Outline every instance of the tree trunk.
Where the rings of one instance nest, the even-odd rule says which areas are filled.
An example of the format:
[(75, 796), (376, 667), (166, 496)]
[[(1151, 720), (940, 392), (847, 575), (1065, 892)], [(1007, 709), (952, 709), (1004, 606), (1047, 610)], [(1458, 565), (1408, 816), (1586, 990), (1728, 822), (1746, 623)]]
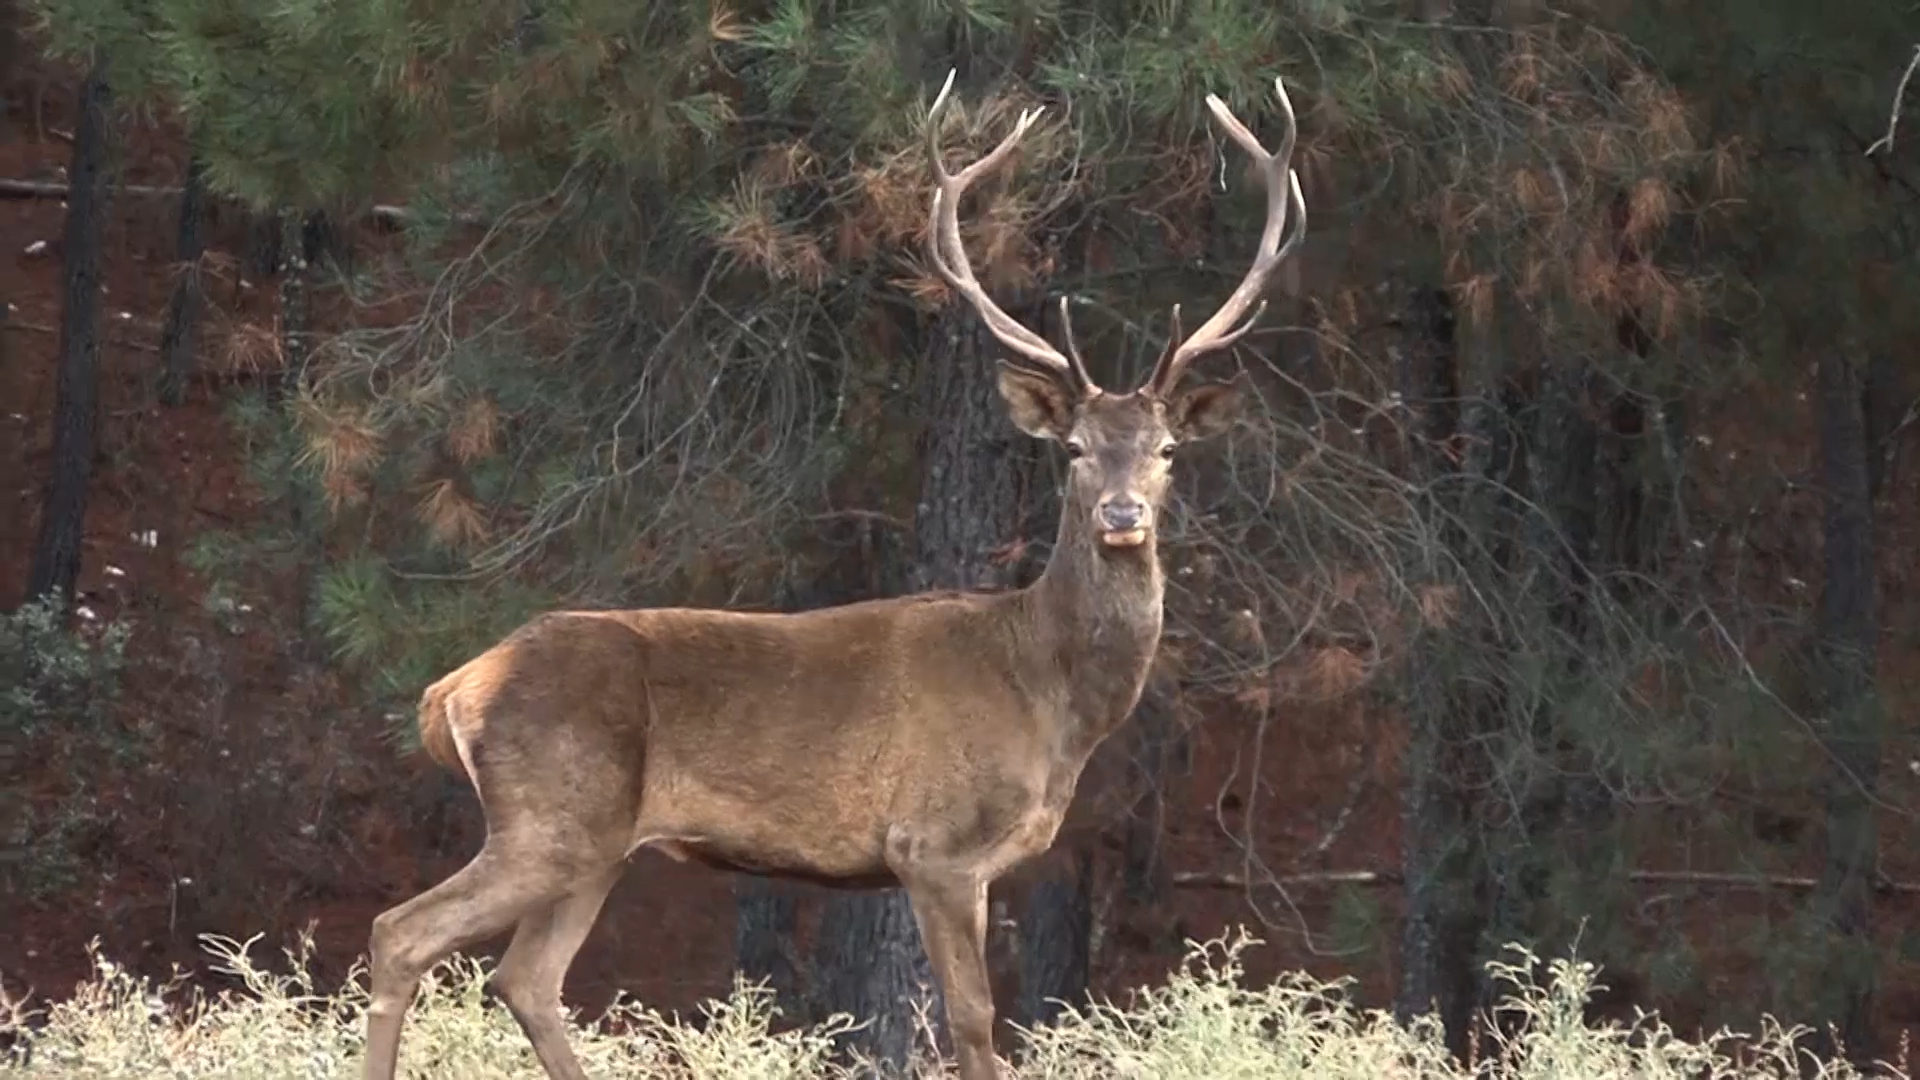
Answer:
[[(1020, 435), (1002, 415), (993, 360), (998, 353), (990, 335), (971, 308), (950, 306), (936, 322), (916, 384), (920, 412), (929, 422), (923, 453), (924, 479), (915, 513), (912, 554), (903, 576), (905, 589), (1002, 587), (1012, 584), (1011, 567), (998, 555), (1020, 530), (1033, 457)], [(903, 1070), (914, 1047), (914, 1002), (924, 994), (932, 1003), (930, 1015), (944, 1045), (944, 999), (926, 959), (906, 894), (900, 889), (876, 893), (837, 894), (829, 901), (820, 931), (816, 965), (829, 1011), (845, 1011), (873, 1023), (854, 1040), (885, 1069)]]
[(1016, 585), (1016, 569), (1008, 546), (1020, 538), (1035, 458), (1028, 441), (1006, 418), (997, 387), (996, 361), (1000, 348), (971, 308), (956, 307), (940, 320), (919, 382), (921, 410), (930, 421), (924, 451), (925, 477), (915, 512), (913, 554), (906, 582), (909, 592), (936, 588), (999, 589)]
[[(1535, 583), (1525, 594), (1513, 597), (1546, 630), (1527, 643), (1556, 674), (1560, 693), (1530, 706), (1527, 725), (1514, 729), (1514, 736), (1531, 740), (1531, 751), (1512, 760), (1539, 762), (1508, 782), (1516, 810), (1489, 853), (1491, 905), (1487, 932), (1496, 941), (1530, 941), (1588, 913), (1545, 910), (1552, 875), (1572, 862), (1579, 873), (1605, 873), (1608, 864), (1585, 843), (1592, 836), (1577, 809), (1601, 806), (1592, 788), (1591, 755), (1559, 705), (1587, 675), (1587, 636), (1593, 629), (1595, 576), (1592, 572), (1598, 516), (1598, 426), (1593, 416), (1593, 371), (1583, 359), (1568, 358), (1543, 364), (1529, 418), (1514, 427), (1527, 435), (1528, 474), (1535, 513), (1502, 518), (1520, 533), (1514, 554), (1523, 570), (1515, 578)], [(1591, 899), (1601, 894), (1595, 888), (1581, 894)]]
[(1876, 973), (1875, 945), (1872, 940), (1873, 890), (1878, 867), (1874, 805), (1883, 737), (1877, 700), (1877, 618), (1870, 469), (1860, 373), (1851, 357), (1830, 350), (1819, 362), (1820, 467), (1823, 490), (1823, 581), (1817, 614), (1820, 713), (1817, 722), (1832, 760), (1826, 811), (1826, 861), (1811, 904), (1831, 929), (1829, 966), (1822, 981), (1827, 1011), (1849, 1054), (1862, 1061), (1871, 1057), (1871, 1012)]
[(290, 214), (280, 218), (283, 234), (279, 250), (289, 254), (284, 266), (280, 267), (279, 299), (281, 318), (282, 351), (285, 362), (282, 391), (289, 392), (295, 388), (305, 367), (311, 344), (309, 301), (311, 270), (317, 254), (316, 234), (306, 218), (296, 219)]
[(189, 161), (179, 209), (176, 251), (176, 278), (160, 343), (162, 366), (160, 397), (164, 404), (175, 407), (184, 401), (187, 386), (196, 365), (197, 332), (202, 302), (201, 258), (204, 251), (207, 203), (203, 160), (196, 152)]
[(748, 981), (765, 981), (773, 993), (773, 1003), (782, 1018), (803, 1023), (815, 1018), (809, 1016), (801, 981), (802, 973), (795, 961), (794, 945), (798, 911), (797, 896), (786, 883), (746, 874), (733, 875), (736, 911), (735, 936), (736, 968)]
[(1136, 711), (1136, 721), (1131, 727), (1133, 745), (1129, 760), (1129, 795), (1137, 797), (1126, 820), (1123, 847), (1122, 887), (1127, 905), (1148, 909), (1162, 902), (1169, 892), (1170, 880), (1163, 850), (1168, 803), (1167, 786), (1175, 766), (1189, 754), (1187, 734), (1180, 726), (1170, 690), (1160, 679), (1150, 679)]
[[(17, 0), (0, 0), (0, 89), (11, 91), (19, 72), (21, 48), (20, 19), (20, 6)], [(0, 124), (0, 141), (9, 142), (15, 141), (12, 124)], [(10, 107), (12, 99), (10, 91), (1, 101)]]
[(60, 336), (60, 365), (57, 377), (51, 472), (46, 489), (27, 593), (35, 598), (57, 592), (70, 600), (79, 574), (84, 525), (96, 440), (100, 332), (98, 306), (109, 183), (108, 110), (111, 98), (104, 59), (96, 59), (80, 89), (70, 169), (70, 192), (62, 242), (65, 290)]
[[(1472, 630), (1464, 627), (1428, 627), (1422, 624), (1409, 648), (1407, 686), (1402, 698), (1411, 732), (1402, 775), (1402, 867), (1405, 895), (1395, 1013), (1404, 1022), (1421, 1015), (1435, 1014), (1444, 1026), (1449, 1049), (1464, 1058), (1477, 990), (1476, 953), (1482, 919), (1479, 896), (1485, 854), (1475, 835), (1462, 755), (1467, 751), (1473, 695), (1449, 685), (1446, 651), (1455, 635)], [(1411, 324), (1421, 336), (1408, 347), (1401, 394), (1415, 414), (1409, 468), (1418, 484), (1436, 480), (1451, 467), (1439, 450), (1460, 433), (1460, 372), (1451, 307), (1444, 292), (1425, 288), (1416, 294)], [(1431, 503), (1427, 542), (1460, 549), (1459, 529), (1446, 506)]]
[(1092, 851), (1083, 847), (1072, 858), (1054, 860), (1073, 867), (1071, 874), (1053, 874), (1042, 878), (1029, 890), (1026, 915), (1019, 924), (1019, 993), (1008, 1018), (1028, 1029), (1054, 1020), (1064, 1003), (1079, 1005), (1087, 992), (1090, 980), (1094, 877)]
[(1465, 707), (1446, 691), (1443, 661), (1433, 654), (1438, 646), (1429, 641), (1416, 645), (1405, 700), (1412, 728), (1402, 782), (1403, 835), (1401, 861), (1405, 895), (1400, 947), (1400, 977), (1395, 999), (1395, 1016), (1404, 1023), (1423, 1015), (1435, 1015), (1443, 1025), (1449, 1050), (1464, 1061), (1477, 992), (1478, 974), (1475, 962), (1481, 927), (1479, 869), (1485, 858), (1476, 837), (1457, 762), (1462, 743), (1455, 735), (1453, 717)]
[[(327, 247), (331, 232), (323, 212), (315, 210), (296, 217), (291, 211), (274, 217), (283, 230), (278, 252), (286, 257), (280, 269), (279, 294), (283, 370), (277, 384), (278, 404), (286, 412), (294, 400), (312, 352), (312, 290), (322, 258), (339, 257)], [(297, 633), (295, 639), (296, 652), (305, 662), (320, 662), (321, 653), (313, 628), (314, 578), (323, 555), (320, 531), (324, 516), (315, 512), (317, 505), (309, 475), (297, 473), (290, 477), (285, 495), (290, 535), (300, 551), (294, 605)]]
[(822, 916), (813, 959), (819, 1013), (845, 1012), (868, 1024), (845, 1041), (867, 1056), (888, 1076), (904, 1076), (916, 1042), (916, 1005), (926, 1004), (930, 1021), (941, 1026), (943, 1001), (923, 948), (906, 893), (898, 888), (880, 891), (836, 893), (829, 898)]
[(266, 279), (281, 270), (284, 226), (281, 211), (249, 212), (247, 219), (247, 236), (243, 275), (257, 280)]

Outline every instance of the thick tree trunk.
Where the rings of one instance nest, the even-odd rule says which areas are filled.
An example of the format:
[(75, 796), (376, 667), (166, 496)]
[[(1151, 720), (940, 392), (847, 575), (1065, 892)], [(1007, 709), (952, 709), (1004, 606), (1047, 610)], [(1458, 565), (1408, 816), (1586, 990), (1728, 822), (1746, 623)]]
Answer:
[(85, 516), (95, 450), (100, 336), (98, 301), (102, 272), (102, 251), (109, 192), (108, 110), (111, 98), (103, 60), (97, 60), (81, 85), (70, 170), (70, 193), (63, 237), (65, 291), (60, 336), (60, 365), (57, 378), (51, 472), (46, 489), (27, 593), (36, 598), (56, 591), (70, 599), (79, 573)]
[(1017, 567), (1006, 555), (1022, 529), (1035, 458), (1028, 437), (1018, 432), (1007, 419), (997, 389), (996, 360), (1001, 350), (974, 311), (955, 306), (939, 321), (920, 381), (920, 405), (929, 422), (924, 454), (925, 478), (915, 513), (913, 554), (905, 585), (910, 592), (936, 588), (996, 589), (1014, 586)]
[(1019, 924), (1019, 991), (1008, 1016), (1014, 1023), (1031, 1028), (1051, 1021), (1059, 1015), (1063, 1003), (1079, 1005), (1087, 992), (1090, 980), (1094, 876), (1091, 850), (1084, 848), (1055, 862), (1072, 868), (1070, 873), (1054, 873), (1039, 879), (1028, 893), (1025, 916)]
[(1874, 805), (1883, 736), (1877, 700), (1877, 629), (1871, 470), (1859, 371), (1852, 357), (1830, 351), (1819, 363), (1820, 467), (1823, 490), (1823, 582), (1817, 616), (1820, 713), (1817, 721), (1832, 760), (1826, 811), (1826, 862), (1811, 904), (1832, 930), (1830, 965), (1821, 983), (1831, 998), (1824, 1004), (1850, 1055), (1862, 1060), (1872, 1057), (1871, 1016), (1876, 974), (1875, 946), (1872, 940), (1873, 891), (1878, 867)]
[(907, 895), (903, 890), (836, 893), (829, 898), (822, 916), (813, 959), (819, 1013), (845, 1012), (868, 1024), (846, 1041), (870, 1058), (886, 1076), (903, 1076), (916, 1043), (916, 1006), (926, 1004), (930, 1021), (940, 1026), (943, 1000), (925, 954)]
[(202, 302), (201, 258), (205, 247), (207, 201), (203, 161), (196, 152), (189, 160), (179, 211), (176, 251), (176, 278), (160, 343), (162, 366), (160, 396), (163, 403), (172, 406), (184, 402), (187, 384), (195, 368), (198, 327)]
[[(954, 305), (937, 320), (916, 384), (921, 413), (929, 422), (924, 450), (925, 476), (915, 514), (912, 555), (900, 582), (909, 592), (933, 588), (991, 588), (1012, 585), (1010, 568), (998, 554), (1018, 536), (1033, 458), (1022, 437), (1003, 416), (996, 387), (994, 342), (973, 310)], [(838, 894), (830, 900), (822, 922), (816, 967), (829, 1011), (846, 1011), (873, 1024), (856, 1038), (859, 1045), (885, 1067), (900, 1070), (913, 1049), (914, 1001), (930, 998), (936, 1030), (944, 1028), (944, 1000), (923, 952), (906, 894), (901, 889), (871, 894)]]
[(802, 1023), (810, 1019), (801, 982), (802, 973), (795, 961), (794, 945), (798, 911), (797, 897), (792, 888), (784, 883), (750, 875), (734, 875), (736, 969), (749, 981), (765, 981), (773, 994), (773, 1003), (783, 1019)]

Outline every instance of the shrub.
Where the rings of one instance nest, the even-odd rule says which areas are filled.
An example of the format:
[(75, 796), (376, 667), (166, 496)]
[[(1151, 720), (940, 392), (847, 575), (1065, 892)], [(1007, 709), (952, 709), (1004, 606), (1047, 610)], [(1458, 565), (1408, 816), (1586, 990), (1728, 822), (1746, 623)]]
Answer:
[[(1295, 973), (1257, 990), (1242, 985), (1239, 955), (1253, 941), (1242, 934), (1190, 947), (1188, 962), (1165, 986), (1137, 993), (1131, 1005), (1068, 1009), (1054, 1026), (1024, 1032), (1018, 1074), (1025, 1078), (1163, 1080), (1446, 1078), (1557, 1080), (1799, 1077), (1802, 1061), (1814, 1076), (1841, 1078), (1861, 1075), (1844, 1063), (1819, 1063), (1795, 1044), (1807, 1031), (1766, 1021), (1756, 1038), (1723, 1031), (1701, 1042), (1686, 1042), (1650, 1015), (1628, 1024), (1585, 1022), (1585, 1004), (1596, 986), (1594, 965), (1569, 959), (1545, 964), (1518, 948), (1513, 962), (1491, 968), (1507, 991), (1497, 1009), (1504, 1026), (1471, 1072), (1448, 1058), (1436, 1024), (1399, 1025), (1385, 1012), (1355, 1008), (1341, 983), (1323, 983)], [(249, 942), (209, 937), (204, 944), (236, 986), (213, 995), (175, 979), (158, 986), (121, 968), (91, 948), (95, 975), (70, 998), (30, 1017), (16, 1007), (10, 1022), (0, 1013), (0, 1035), (12, 1036), (11, 1065), (34, 1076), (226, 1078), (347, 1078), (359, 1075), (366, 992), (364, 968), (357, 965), (339, 994), (321, 994), (308, 974), (309, 940), (287, 952), (288, 974), (270, 974), (249, 957)], [(573, 1044), (590, 1075), (679, 1080), (835, 1080), (855, 1074), (831, 1060), (834, 1037), (852, 1026), (844, 1016), (812, 1029), (776, 1032), (769, 990), (736, 980), (732, 994), (692, 1021), (668, 1018), (625, 999), (573, 1032)], [(482, 998), (487, 963), (456, 956), (433, 969), (413, 1006), (404, 1040), (405, 1068), (412, 1077), (540, 1078), (529, 1044), (504, 1010)], [(920, 1077), (945, 1075), (942, 1065), (922, 1061)]]
[(53, 729), (79, 726), (96, 731), (105, 721), (108, 707), (117, 695), (129, 629), (119, 622), (73, 632), (64, 627), (64, 604), (56, 597), (31, 599), (13, 612), (0, 614), (0, 731), (15, 739), (32, 739)]
[(132, 753), (132, 743), (112, 723), (111, 706), (118, 696), (129, 630), (124, 624), (85, 623), (75, 631), (65, 627), (64, 606), (57, 598), (43, 596), (0, 616), (0, 791), (23, 804), (0, 806), (0, 821), (9, 825), (0, 838), (0, 858), (18, 870), (0, 879), (0, 890), (38, 897), (73, 885), (85, 869), (78, 851), (99, 833), (105, 821), (92, 792), (82, 785), (35, 804), (26, 804), (25, 772), (30, 761), (37, 776), (62, 775), (64, 762), (108, 755), (122, 758)]

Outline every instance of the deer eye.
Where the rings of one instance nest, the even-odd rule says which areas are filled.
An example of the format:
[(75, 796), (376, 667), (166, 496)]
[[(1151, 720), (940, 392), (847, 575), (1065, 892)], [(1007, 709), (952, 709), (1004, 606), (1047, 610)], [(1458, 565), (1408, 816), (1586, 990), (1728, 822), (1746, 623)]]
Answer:
[(1076, 439), (1069, 439), (1064, 443), (1068, 458), (1077, 460), (1086, 454), (1086, 446), (1083, 441)]
[(1173, 458), (1177, 449), (1177, 443), (1173, 441), (1169, 441), (1164, 443), (1158, 448), (1158, 452), (1161, 457), (1169, 460)]

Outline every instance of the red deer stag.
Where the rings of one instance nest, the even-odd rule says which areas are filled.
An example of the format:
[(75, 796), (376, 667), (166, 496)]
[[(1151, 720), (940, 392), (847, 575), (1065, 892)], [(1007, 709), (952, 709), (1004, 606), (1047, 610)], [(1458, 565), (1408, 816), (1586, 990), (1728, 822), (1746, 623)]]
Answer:
[(989, 884), (1051, 844), (1089, 756), (1135, 706), (1162, 630), (1163, 581), (1155, 534), (1174, 447), (1224, 430), (1240, 408), (1239, 381), (1176, 389), (1190, 362), (1243, 336), (1265, 308), (1240, 321), (1304, 231), (1304, 201), (1288, 163), (1296, 129), (1285, 89), (1275, 80), (1286, 131), (1278, 154), (1269, 154), (1216, 96), (1206, 100), (1220, 127), (1258, 163), (1267, 187), (1267, 218), (1253, 267), (1217, 313), (1183, 342), (1178, 330), (1141, 388), (1112, 394), (1092, 383), (1064, 318), (1065, 355), (1006, 314), (983, 290), (963, 251), (957, 213), (966, 189), (1007, 160), (1039, 112), (1028, 113), (992, 152), (955, 175), (942, 166), (938, 133), (952, 74), (928, 116), (927, 142), (935, 176), (928, 244), (937, 270), (1021, 362), (1000, 362), (997, 383), (1014, 423), (1028, 435), (1062, 442), (1071, 460), (1056, 545), (1047, 568), (1027, 589), (985, 594), (934, 592), (783, 615), (680, 608), (543, 614), (425, 690), (420, 706), (420, 738), (433, 759), (472, 782), (488, 821), (483, 850), (451, 878), (373, 920), (365, 1077), (393, 1078), (404, 1016), (423, 972), (455, 949), (514, 929), (494, 982), (553, 1080), (586, 1080), (566, 1037), (560, 1005), (563, 978), (628, 856), (642, 846), (718, 868), (852, 888), (905, 887), (936, 976), (941, 980), (962, 1080), (997, 1076), (984, 942)]

